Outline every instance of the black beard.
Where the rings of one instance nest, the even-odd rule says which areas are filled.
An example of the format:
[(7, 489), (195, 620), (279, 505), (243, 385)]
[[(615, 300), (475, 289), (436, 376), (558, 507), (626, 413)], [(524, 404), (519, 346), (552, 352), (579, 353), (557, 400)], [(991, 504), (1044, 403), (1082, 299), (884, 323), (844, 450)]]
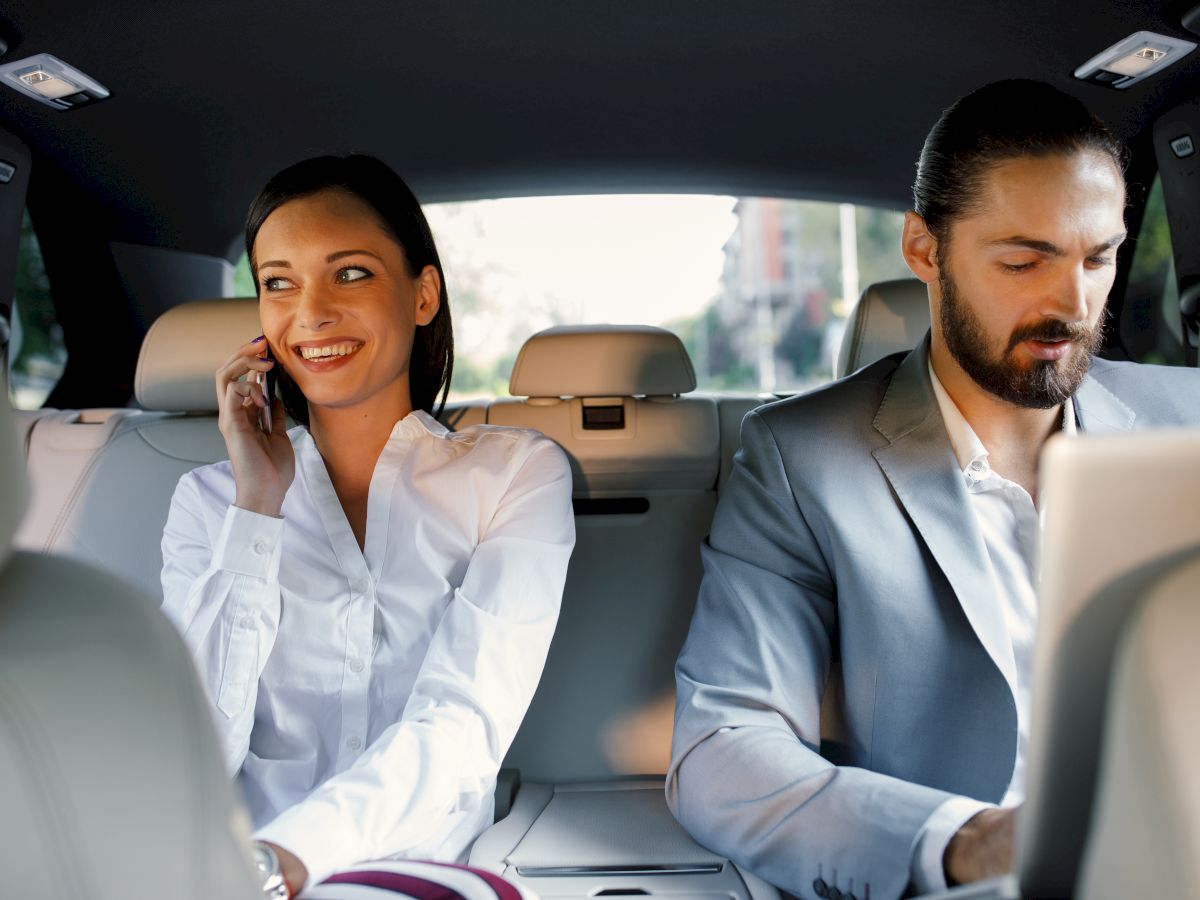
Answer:
[[(1053, 319), (1045, 319), (1034, 325), (1023, 326), (1014, 331), (1006, 348), (998, 358), (990, 357), (984, 329), (970, 306), (959, 297), (954, 283), (943, 265), (939, 278), (941, 296), (940, 323), (947, 349), (958, 364), (981, 388), (1002, 400), (1023, 408), (1047, 409), (1060, 405), (1079, 388), (1103, 339), (1103, 320), (1093, 329), (1082, 323), (1068, 323)], [(1030, 367), (1022, 367), (1012, 359), (1011, 354), (1018, 344), (1027, 339), (1048, 340), (1071, 340), (1075, 345), (1067, 356), (1059, 360), (1036, 360)]]

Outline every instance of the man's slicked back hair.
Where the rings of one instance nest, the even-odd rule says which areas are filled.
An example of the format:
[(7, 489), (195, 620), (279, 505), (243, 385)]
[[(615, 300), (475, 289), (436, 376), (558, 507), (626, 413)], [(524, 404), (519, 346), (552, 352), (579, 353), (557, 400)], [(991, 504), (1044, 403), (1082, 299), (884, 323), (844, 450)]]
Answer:
[(926, 138), (918, 163), (913, 192), (914, 208), (941, 246), (947, 241), (953, 222), (979, 208), (984, 179), (995, 166), (1017, 158), (1066, 155), (1089, 150), (1107, 154), (1122, 173), (1126, 163), (1126, 149), (1079, 100), (1043, 82), (1028, 80), (1008, 80), (989, 84), (962, 98), (945, 110)]

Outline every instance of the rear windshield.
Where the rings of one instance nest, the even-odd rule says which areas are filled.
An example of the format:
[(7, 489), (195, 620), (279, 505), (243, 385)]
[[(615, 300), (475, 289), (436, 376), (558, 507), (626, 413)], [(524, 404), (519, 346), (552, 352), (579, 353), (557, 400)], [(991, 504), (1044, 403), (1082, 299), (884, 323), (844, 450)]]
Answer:
[[(877, 281), (911, 276), (898, 251), (903, 213), (853, 205), (772, 198), (692, 195), (603, 195), (503, 199), (425, 205), (446, 273), (455, 326), (454, 399), (506, 395), (509, 376), (520, 346), (532, 333), (557, 324), (656, 324), (678, 333), (692, 357), (700, 390), (789, 393), (829, 382), (846, 318), (862, 288)], [(254, 293), (244, 260), (236, 281), (239, 292)]]

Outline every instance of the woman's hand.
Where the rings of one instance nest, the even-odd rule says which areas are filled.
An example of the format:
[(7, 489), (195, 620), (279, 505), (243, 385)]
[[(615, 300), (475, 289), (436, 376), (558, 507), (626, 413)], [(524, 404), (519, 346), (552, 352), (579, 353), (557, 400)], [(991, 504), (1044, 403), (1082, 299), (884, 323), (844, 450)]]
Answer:
[(277, 364), (273, 360), (258, 357), (267, 349), (264, 340), (260, 338), (241, 346), (216, 373), (216, 387), (219, 405), (219, 427), (228, 449), (236, 485), (235, 506), (265, 515), (279, 516), (285, 494), (294, 477), (295, 469), (294, 451), (286, 433), (286, 423), (281, 401), (275, 399), (271, 405), (272, 433), (266, 435), (259, 426), (260, 411), (268, 408), (263, 388), (257, 381), (240, 380), (250, 372), (267, 373)]

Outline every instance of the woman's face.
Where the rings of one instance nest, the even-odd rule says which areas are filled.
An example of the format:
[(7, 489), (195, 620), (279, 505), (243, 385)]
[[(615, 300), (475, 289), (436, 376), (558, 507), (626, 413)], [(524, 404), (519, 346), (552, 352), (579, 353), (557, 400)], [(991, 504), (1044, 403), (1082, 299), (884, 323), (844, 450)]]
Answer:
[(263, 330), (275, 356), (307, 398), (310, 408), (363, 408), (364, 415), (382, 408), (400, 417), (411, 409), (408, 370), (416, 325), (428, 325), (439, 308), (440, 280), (436, 267), (429, 266), (415, 276), (409, 272), (403, 248), (386, 232), (374, 209), (347, 191), (328, 189), (281, 205), (264, 220), (253, 245)]

